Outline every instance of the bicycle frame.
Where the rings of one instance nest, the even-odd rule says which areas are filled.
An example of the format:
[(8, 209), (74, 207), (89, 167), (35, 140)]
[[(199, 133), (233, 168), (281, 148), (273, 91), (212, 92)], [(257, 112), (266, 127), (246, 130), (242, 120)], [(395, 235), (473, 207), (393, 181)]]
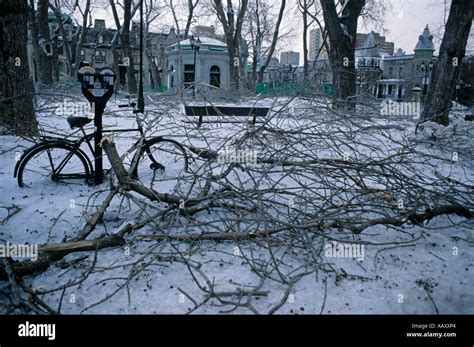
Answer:
[[(94, 159), (95, 153), (94, 147), (90, 142), (96, 137), (97, 131), (87, 134), (83, 126), (70, 134), (65, 138), (53, 137), (45, 136), (41, 137), (42, 141), (25, 151), (21, 157), (17, 162), (14, 171), (14, 178), (18, 177), (18, 173), (25, 160), (29, 160), (29, 156), (35, 151), (46, 151), (52, 171), (51, 177), (53, 181), (57, 181), (71, 179), (79, 179), (83, 178), (87, 180), (94, 179), (96, 175), (96, 168), (90, 157), (81, 147), (85, 141)], [(137, 151), (131, 164), (135, 166), (131, 173), (132, 177), (137, 176), (138, 162), (134, 162), (146, 153), (152, 163), (150, 167), (160, 168), (165, 169), (155, 158), (147, 145), (162, 141), (172, 142), (172, 140), (166, 140), (161, 136), (157, 136), (147, 139), (143, 130), (142, 121), (137, 119), (138, 128), (126, 128), (108, 129), (102, 130), (102, 134), (111, 134), (118, 133), (137, 132), (141, 135), (139, 140), (134, 145), (134, 149), (139, 150)], [(78, 156), (87, 169), (85, 174), (71, 173), (61, 173), (74, 155)], [(55, 158), (62, 160), (55, 165), (49, 147), (57, 143), (69, 153), (63, 158)], [(181, 150), (185, 158), (185, 163), (184, 170), (187, 170), (187, 156), (181, 145)], [(77, 139), (69, 138), (79, 132), (83, 135)], [(179, 143), (174, 142), (179, 146)]]
[[(42, 137), (42, 141), (24, 152), (20, 159), (16, 163), (14, 171), (14, 177), (17, 177), (18, 170), (24, 158), (30, 153), (38, 148), (38, 147), (45, 146), (51, 143), (59, 143), (68, 147), (70, 147), (70, 152), (55, 168), (49, 152), (48, 153), (51, 166), (53, 169), (53, 180), (77, 179), (80, 178), (90, 179), (94, 177), (95, 169), (89, 156), (81, 149), (81, 145), (85, 142), (91, 154), (94, 156), (94, 149), (91, 142), (97, 132), (94, 132), (87, 134), (82, 126), (79, 130), (72, 134), (72, 135), (78, 132), (82, 132), (83, 136), (77, 140), (72, 140), (55, 137)], [(82, 177), (86, 175), (61, 174), (61, 171), (65, 166), (74, 154), (76, 153), (84, 158), (88, 164), (90, 173), (87, 177)], [(138, 128), (118, 129), (111, 129), (103, 130), (102, 133), (115, 133), (138, 132), (142, 136), (144, 135), (142, 127), (140, 125)], [(137, 140), (136, 146), (139, 142)]]

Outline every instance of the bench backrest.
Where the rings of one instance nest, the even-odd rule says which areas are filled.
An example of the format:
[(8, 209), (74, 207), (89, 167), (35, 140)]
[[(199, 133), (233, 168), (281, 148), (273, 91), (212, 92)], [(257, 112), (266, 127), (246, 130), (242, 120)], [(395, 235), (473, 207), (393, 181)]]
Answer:
[(185, 106), (185, 111), (187, 116), (216, 116), (220, 115), (233, 116), (251, 116), (264, 117), (269, 113), (270, 108), (258, 107), (243, 107), (221, 106)]

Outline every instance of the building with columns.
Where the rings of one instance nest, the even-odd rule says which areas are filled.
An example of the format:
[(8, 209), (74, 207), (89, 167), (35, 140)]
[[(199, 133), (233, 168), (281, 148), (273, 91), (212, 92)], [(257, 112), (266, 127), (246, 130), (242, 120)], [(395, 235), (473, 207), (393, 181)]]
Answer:
[(199, 48), (197, 51), (197, 38), (193, 46), (191, 39), (186, 39), (169, 46), (167, 50), (167, 61), (168, 67), (167, 85), (169, 90), (175, 92), (187, 87), (191, 87), (195, 84), (197, 89), (205, 86), (228, 90), (230, 89), (229, 61), (227, 45), (223, 42), (214, 38), (206, 37), (199, 37)]
[(389, 98), (395, 100), (413, 100), (420, 96), (422, 102), (427, 93), (431, 77), (432, 71), (437, 61), (437, 57), (434, 56), (435, 49), (432, 36), (427, 25), (419, 37), (413, 54), (407, 54), (399, 49), (394, 56), (387, 56), (383, 58), (383, 73), (381, 79), (376, 81), (377, 89), (376, 94), (377, 98)]

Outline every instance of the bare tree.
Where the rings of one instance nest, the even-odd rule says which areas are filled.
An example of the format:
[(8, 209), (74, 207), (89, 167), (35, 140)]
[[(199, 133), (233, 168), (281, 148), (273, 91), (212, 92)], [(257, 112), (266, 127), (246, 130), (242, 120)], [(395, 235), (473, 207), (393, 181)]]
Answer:
[(195, 10), (198, 5), (200, 0), (189, 0), (187, 1), (188, 5), (188, 16), (187, 18), (186, 25), (184, 33), (184, 37), (187, 38), (189, 34), (190, 29), (192, 24)]
[(474, 4), (470, 1), (457, 0), (453, 0), (451, 6), (441, 46), (439, 52), (439, 57), (432, 74), (432, 79), (422, 114), (421, 121), (433, 121), (440, 124), (448, 125), (449, 121), (448, 115), (451, 105), (452, 93), (459, 75), (461, 63), (466, 53), (466, 47), (472, 25)]
[(259, 0), (254, 0), (249, 2), (245, 24), (244, 22), (245, 32), (249, 32), (245, 36), (246, 40), (251, 42), (252, 50), (252, 71), (250, 79), (250, 89), (254, 88), (257, 81), (258, 66), (264, 54), (263, 50), (263, 46), (271, 34), (272, 28), (274, 24), (273, 17), (270, 13), (271, 5), (267, 2)]
[(53, 78), (52, 55), (53, 54), (51, 42), (50, 31), (48, 21), (48, 16), (49, 0), (38, 0), (38, 10), (37, 17), (39, 40), (40, 49), (38, 50), (39, 54), (39, 78), (40, 84), (48, 86), (52, 85)]
[(90, 15), (91, 4), (91, 0), (86, 0), (84, 11), (79, 4), (79, 2), (75, 2), (74, 8), (77, 8), (81, 14), (82, 18), (82, 22), (79, 30), (74, 36), (75, 49), (74, 56), (73, 61), (74, 59), (74, 64), (71, 72), (74, 77), (78, 70), (81, 57), (81, 50), (84, 44), (89, 27), (88, 24), (88, 19)]
[(341, 15), (338, 14), (334, 0), (320, 0), (324, 18), (325, 25), (328, 33), (330, 44), (329, 57), (333, 73), (334, 99), (333, 106), (337, 108), (344, 108), (355, 109), (356, 84), (355, 59), (355, 47), (358, 19), (367, 1), (361, 0), (341, 1), (342, 7)]
[(135, 75), (135, 69), (132, 44), (130, 38), (130, 27), (132, 16), (132, 0), (124, 0), (123, 7), (124, 12), (123, 17), (122, 29), (121, 38), (121, 42), (123, 57), (127, 59), (128, 63), (127, 73), (127, 77), (128, 87), (129, 93), (133, 94), (137, 92), (137, 83)]
[(258, 80), (261, 83), (263, 80), (265, 71), (269, 64), (273, 55), (279, 37), (279, 33), (280, 27), (285, 9), (286, 4), (286, 0), (281, 0), (281, 3), (278, 17), (275, 28), (273, 34), (273, 38), (268, 52), (266, 56), (264, 61), (262, 63), (259, 71)]
[(0, 95), (1, 99), (0, 110), (0, 123), (6, 127), (21, 135), (32, 135), (37, 134), (38, 128), (33, 103), (34, 88), (30, 75), (27, 54), (27, 31), (28, 9), (26, 0), (4, 0), (0, 14)]
[[(191, 26), (196, 20), (196, 13), (200, 0), (170, 0), (165, 2), (167, 6), (171, 11), (173, 18), (174, 23), (178, 37), (188, 38), (191, 30)], [(184, 26), (184, 32), (180, 29)], [(183, 18), (187, 18), (184, 22)]]
[(63, 39), (61, 43), (63, 48), (63, 51), (66, 57), (67, 64), (66, 69), (66, 74), (71, 74), (71, 67), (73, 63), (72, 58), (70, 44), (68, 40), (68, 35), (65, 29), (63, 21), (61, 12), (61, 8), (59, 0), (54, 0), (54, 4), (50, 2), (49, 6), (53, 12), (53, 13), (58, 24), (61, 35)]
[(34, 72), (34, 85), (38, 80), (38, 66), (37, 64), (39, 57), (38, 24), (36, 18), (35, 0), (29, 0), (29, 29), (31, 33), (32, 49), (34, 68), (33, 66)]
[[(147, 1), (145, 0), (144, 4), (145, 10), (144, 36), (145, 53), (147, 58), (148, 64), (151, 74), (151, 84), (154, 86), (162, 86), (162, 81), (159, 69), (160, 64), (158, 64), (154, 59), (159, 58), (154, 55), (154, 48), (155, 43), (151, 34), (150, 36), (150, 27), (152, 24), (158, 17), (161, 13), (161, 8), (155, 3), (151, 0)], [(162, 52), (159, 52), (160, 58), (162, 58)]]
[(229, 58), (229, 70), (231, 81), (231, 88), (240, 89), (239, 68), (244, 69), (244, 62), (240, 55), (243, 22), (244, 20), (248, 5), (248, 0), (243, 0), (240, 2), (240, 6), (237, 10), (237, 17), (231, 0), (227, 0), (227, 12), (224, 11), (222, 0), (213, 0), (213, 8), (216, 13), (219, 20), (222, 25), (225, 34)]
[(302, 13), (303, 27), (303, 74), (305, 83), (308, 79), (309, 74), (308, 53), (308, 30), (314, 21), (312, 18), (309, 18), (309, 11), (311, 7), (314, 3), (314, 0), (298, 0), (298, 10)]

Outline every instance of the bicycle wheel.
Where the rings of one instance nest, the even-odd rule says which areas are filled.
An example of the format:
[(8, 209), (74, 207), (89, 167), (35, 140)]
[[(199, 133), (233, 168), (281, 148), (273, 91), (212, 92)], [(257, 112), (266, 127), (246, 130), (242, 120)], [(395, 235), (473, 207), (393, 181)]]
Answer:
[(77, 183), (88, 179), (91, 175), (90, 164), (83, 153), (66, 144), (60, 143), (46, 143), (40, 145), (27, 153), (20, 163), (17, 174), (18, 184), (21, 187), (30, 187), (34, 185), (40, 185), (52, 181), (56, 182)]
[(183, 146), (174, 140), (159, 138), (154, 138), (147, 141), (142, 148), (138, 164), (135, 171), (136, 176), (145, 186), (152, 187), (158, 182), (160, 182), (160, 190), (166, 189), (167, 186), (174, 187), (177, 179), (183, 175), (188, 169), (188, 158)]

